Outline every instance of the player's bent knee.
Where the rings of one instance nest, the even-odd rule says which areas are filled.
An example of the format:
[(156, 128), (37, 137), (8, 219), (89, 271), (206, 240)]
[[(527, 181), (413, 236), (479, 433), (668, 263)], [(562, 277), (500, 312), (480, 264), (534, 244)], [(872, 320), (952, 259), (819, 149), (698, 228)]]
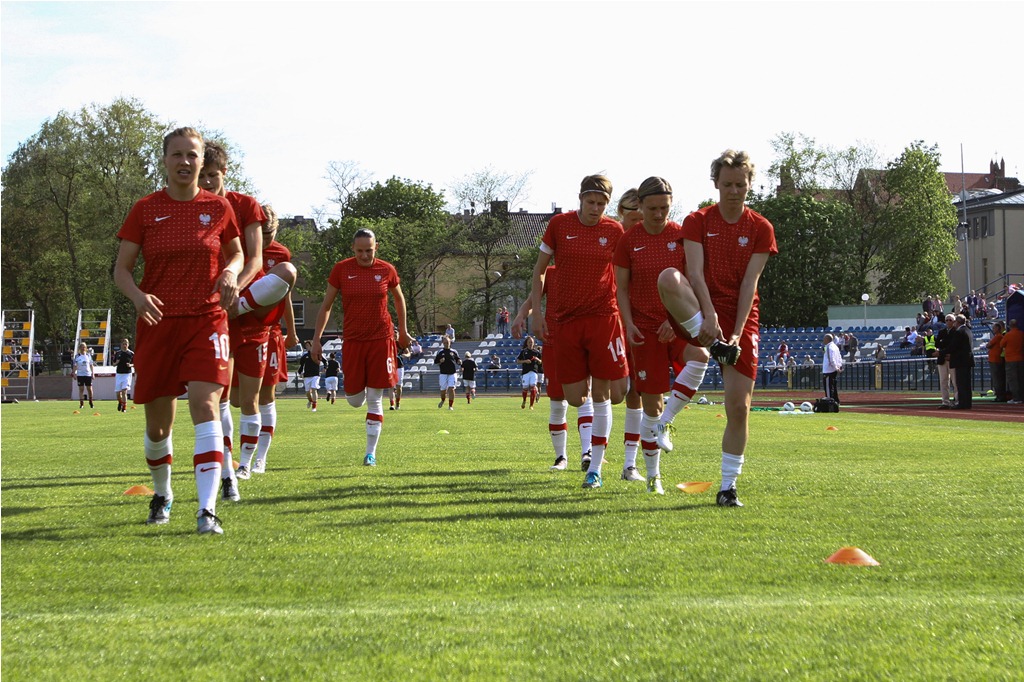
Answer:
[(290, 288), (294, 287), (297, 280), (297, 270), (292, 264), (288, 262), (279, 263), (269, 270), (267, 274), (273, 274), (288, 284)]

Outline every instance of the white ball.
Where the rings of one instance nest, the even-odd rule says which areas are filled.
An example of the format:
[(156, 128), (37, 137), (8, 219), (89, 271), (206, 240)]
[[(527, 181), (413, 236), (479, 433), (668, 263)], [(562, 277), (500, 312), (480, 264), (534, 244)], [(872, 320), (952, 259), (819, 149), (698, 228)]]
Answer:
[(800, 409), (801, 411), (807, 413), (813, 412), (813, 404), (807, 401), (801, 402)]
[(790, 412), (794, 411), (795, 408), (794, 403), (787, 401), (782, 407), (782, 411), (786, 412)]

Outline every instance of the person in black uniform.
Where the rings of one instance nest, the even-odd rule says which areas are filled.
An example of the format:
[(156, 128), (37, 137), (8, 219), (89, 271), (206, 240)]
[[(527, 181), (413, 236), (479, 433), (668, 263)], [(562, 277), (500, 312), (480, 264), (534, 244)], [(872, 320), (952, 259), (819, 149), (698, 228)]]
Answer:
[(973, 339), (965, 316), (959, 313), (955, 319), (955, 325), (949, 337), (948, 347), (950, 367), (954, 370), (956, 381), (957, 403), (953, 409), (969, 410), (972, 406), (972, 381), (973, 369), (975, 364), (973, 354)]
[(338, 353), (334, 352), (326, 359), (324, 374), (326, 395), (331, 405), (334, 405), (339, 383), (340, 363), (337, 358)]
[(453, 410), (457, 370), (460, 365), (460, 358), (459, 353), (451, 349), (451, 339), (445, 335), (442, 339), (443, 348), (435, 355), (435, 363), (440, 365), (439, 387), (441, 400), (438, 405), (439, 409), (443, 407), (446, 396), (448, 401), (449, 410)]
[(134, 353), (129, 347), (129, 339), (122, 339), (120, 348), (114, 353), (113, 362), (116, 366), (115, 389), (118, 402), (118, 411), (124, 413), (127, 409), (128, 394), (131, 388), (134, 364)]
[(307, 406), (315, 413), (317, 409), (318, 391), (320, 387), (320, 363), (312, 357), (311, 342), (307, 341), (305, 344), (306, 349), (299, 361), (299, 370), (304, 382), (304, 386), (308, 402)]
[(467, 403), (471, 403), (476, 394), (475, 387), (476, 389), (475, 372), (478, 366), (472, 358), (472, 354), (466, 350), (465, 357), (461, 364), (462, 380), (465, 388)]
[(538, 378), (541, 353), (536, 349), (534, 340), (532, 336), (527, 336), (524, 340), (524, 345), (516, 360), (521, 367), (522, 375), (522, 409), (526, 409), (527, 398), (529, 398), (530, 409), (533, 409), (538, 396)]

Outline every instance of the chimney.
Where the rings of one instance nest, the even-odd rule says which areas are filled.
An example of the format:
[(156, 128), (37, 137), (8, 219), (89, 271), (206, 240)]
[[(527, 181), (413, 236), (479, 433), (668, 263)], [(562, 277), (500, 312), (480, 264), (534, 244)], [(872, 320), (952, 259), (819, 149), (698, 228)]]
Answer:
[(508, 201), (490, 201), (490, 210), (492, 215), (506, 215), (508, 212)]

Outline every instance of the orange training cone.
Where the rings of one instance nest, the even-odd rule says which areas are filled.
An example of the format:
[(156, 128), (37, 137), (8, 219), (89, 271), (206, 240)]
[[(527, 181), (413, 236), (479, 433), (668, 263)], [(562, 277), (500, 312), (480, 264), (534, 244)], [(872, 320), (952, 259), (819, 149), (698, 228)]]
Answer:
[(80, 411), (79, 410), (75, 410), (74, 409), (73, 414), (80, 414)]
[(710, 488), (712, 484), (711, 482), (701, 482), (691, 481), (691, 482), (678, 483), (676, 487), (685, 493), (690, 494), (698, 494), (704, 492)]
[(826, 429), (826, 431), (838, 431), (838, 428), (830, 425)]
[(878, 566), (881, 564), (862, 550), (856, 547), (849, 546), (844, 547), (837, 551), (825, 560), (826, 563), (866, 566)]
[(155, 494), (153, 490), (144, 485), (135, 485), (126, 490), (123, 494), (126, 495), (150, 495)]
[(724, 418), (724, 415), (720, 414), (716, 414), (716, 418)]

